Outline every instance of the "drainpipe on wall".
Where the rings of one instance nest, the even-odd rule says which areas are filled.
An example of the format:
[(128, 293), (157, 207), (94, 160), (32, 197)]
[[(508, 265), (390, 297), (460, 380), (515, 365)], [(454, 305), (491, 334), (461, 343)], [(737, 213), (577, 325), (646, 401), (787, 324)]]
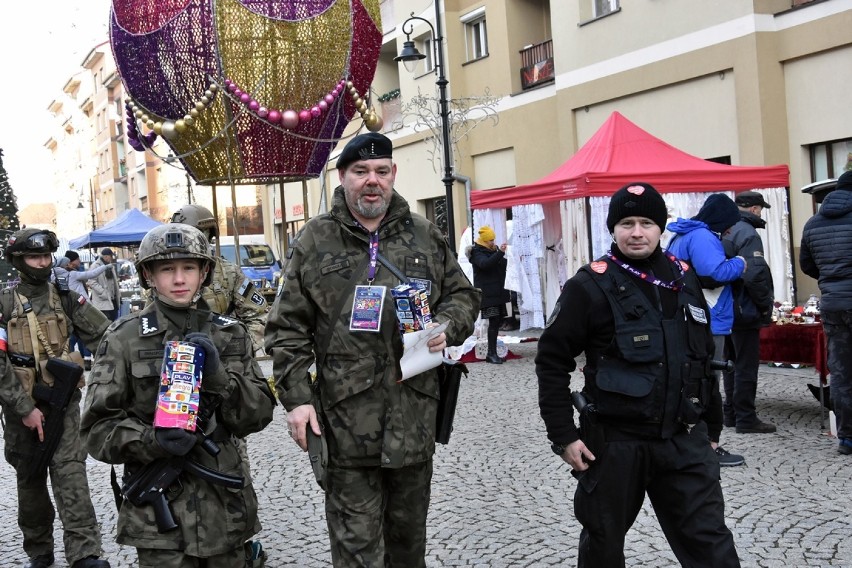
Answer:
[[(466, 210), (467, 226), (472, 228), (473, 224), (471, 204), (471, 178), (467, 176), (456, 173), (454, 173), (453, 178), (455, 181), (465, 183)], [(471, 230), (471, 245), (473, 245), (473, 233)]]

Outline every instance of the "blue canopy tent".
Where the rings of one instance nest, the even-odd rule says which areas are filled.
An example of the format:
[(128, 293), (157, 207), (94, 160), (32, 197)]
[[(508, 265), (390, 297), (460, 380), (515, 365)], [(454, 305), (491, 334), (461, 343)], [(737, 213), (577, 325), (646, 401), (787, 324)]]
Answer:
[(116, 246), (120, 247), (125, 246), (138, 245), (149, 230), (163, 223), (149, 217), (137, 209), (133, 208), (126, 211), (119, 216), (102, 227), (69, 241), (69, 248), (74, 249), (87, 247)]

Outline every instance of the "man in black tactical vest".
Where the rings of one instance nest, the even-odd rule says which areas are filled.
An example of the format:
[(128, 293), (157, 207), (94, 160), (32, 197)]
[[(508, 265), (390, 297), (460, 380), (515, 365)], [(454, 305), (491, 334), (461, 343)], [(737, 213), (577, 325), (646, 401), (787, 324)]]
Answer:
[[(718, 381), (709, 364), (713, 346), (708, 310), (697, 278), (692, 268), (660, 248), (660, 237), (667, 219), (666, 205), (659, 193), (647, 183), (630, 183), (614, 193), (606, 222), (614, 242), (608, 254), (583, 267), (566, 285), (540, 339), (536, 361), (540, 409), (553, 450), (571, 467), (578, 483), (574, 498), (575, 515), (583, 527), (579, 544), (578, 567), (624, 567), (624, 537), (637, 516), (647, 492), (666, 537), (682, 566), (723, 567), (740, 566), (732, 535), (725, 524), (719, 462), (709, 443), (708, 428), (721, 430), (722, 415)], [(573, 394), (568, 386), (579, 354), (585, 353), (584, 389)], [(580, 431), (574, 425), (572, 399), (580, 414)]]

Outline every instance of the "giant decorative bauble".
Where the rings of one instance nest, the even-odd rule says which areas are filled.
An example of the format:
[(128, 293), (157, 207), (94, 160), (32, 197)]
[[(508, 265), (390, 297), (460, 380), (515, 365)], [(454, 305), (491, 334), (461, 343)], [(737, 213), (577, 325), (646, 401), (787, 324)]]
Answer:
[(355, 113), (368, 114), (358, 108), (347, 84), (360, 93), (367, 93), (377, 65), (382, 38), (378, 0), (113, 0), (110, 20), (111, 42), (118, 70), (128, 95), (128, 120), (147, 117), (135, 126), (140, 129), (144, 123), (152, 132), (135, 134), (134, 147), (150, 145), (153, 132), (160, 132), (198, 183), (259, 183), (304, 180), (321, 174), (331, 151)]

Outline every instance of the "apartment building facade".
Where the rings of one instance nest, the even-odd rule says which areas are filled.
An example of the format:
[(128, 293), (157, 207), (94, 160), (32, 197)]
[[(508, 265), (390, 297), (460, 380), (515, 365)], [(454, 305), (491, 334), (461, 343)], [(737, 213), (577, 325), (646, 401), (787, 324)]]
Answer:
[[(651, 133), (689, 154), (735, 165), (790, 165), (789, 228), (793, 247), (791, 265), (796, 269), (802, 227), (815, 210), (814, 200), (800, 188), (814, 181), (837, 176), (852, 165), (852, 108), (846, 103), (852, 90), (852, 0), (575, 0), (445, 0), (439, 4), (444, 34), (445, 69), (451, 103), (489, 95), (499, 100), (492, 107), (499, 120), (480, 122), (462, 134), (454, 133), (454, 173), (474, 191), (510, 187), (538, 180), (571, 157), (615, 110)], [(371, 91), (379, 114), (397, 113), (418, 95), (436, 96), (434, 38), (429, 27), (418, 20), (401, 29), (410, 13), (435, 23), (435, 5), (428, 1), (396, 0), (382, 3), (385, 44)], [(413, 116), (385, 117), (384, 132), (394, 139), (398, 167), (397, 188), (419, 212), (431, 216), (442, 209), (444, 190), (440, 160), (434, 160), (433, 131), (412, 128)], [(401, 50), (407, 32), (426, 58), (412, 76), (394, 58)], [(460, 181), (454, 188), (456, 238), (467, 224), (466, 186)], [(816, 291), (816, 282), (797, 273), (798, 298)], [(399, 98), (396, 109), (378, 101)]]

